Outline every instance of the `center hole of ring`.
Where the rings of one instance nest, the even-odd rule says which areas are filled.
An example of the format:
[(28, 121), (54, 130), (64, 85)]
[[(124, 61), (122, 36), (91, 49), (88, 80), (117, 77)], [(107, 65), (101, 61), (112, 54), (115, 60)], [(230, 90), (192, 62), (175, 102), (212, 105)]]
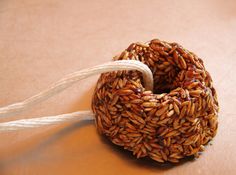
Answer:
[[(151, 41), (144, 44), (140, 43), (134, 43), (129, 46), (124, 52), (122, 52), (120, 56), (113, 58), (116, 60), (125, 60), (129, 59), (141, 61), (142, 62), (148, 66), (152, 72), (153, 76), (153, 85), (154, 85), (153, 89), (153, 93), (155, 94), (168, 93), (172, 90), (176, 89), (179, 85), (177, 80), (179, 75), (181, 71), (181, 67), (176, 63), (176, 59), (179, 55), (179, 53), (177, 53), (176, 48), (181, 47), (175, 43), (170, 44), (157, 39)], [(144, 84), (143, 81), (142, 84)]]
[(157, 61), (153, 66), (149, 64), (150, 65), (148, 65), (151, 70), (153, 74), (153, 78), (154, 82), (153, 92), (154, 94), (169, 93), (169, 92), (177, 87), (177, 85), (175, 81), (180, 71), (180, 69), (167, 61)]

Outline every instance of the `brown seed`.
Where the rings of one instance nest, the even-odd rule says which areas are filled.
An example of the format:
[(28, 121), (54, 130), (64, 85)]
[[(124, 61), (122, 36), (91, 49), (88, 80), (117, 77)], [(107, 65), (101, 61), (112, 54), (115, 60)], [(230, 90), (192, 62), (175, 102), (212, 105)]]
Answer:
[(121, 89), (123, 90), (119, 90), (118, 93), (120, 95), (128, 95), (133, 93), (133, 91), (128, 89)]
[(149, 152), (150, 150), (151, 152), (152, 148), (148, 143), (144, 142), (143, 143), (144, 145)]
[(150, 146), (157, 149), (161, 149), (162, 147), (159, 145), (154, 143), (150, 143)]
[(143, 100), (139, 99), (133, 99), (135, 100), (131, 100), (130, 102), (136, 104), (143, 103)]
[(173, 163), (178, 163), (180, 161), (178, 159), (174, 158), (168, 158), (168, 162), (169, 161)]
[(191, 90), (193, 91), (189, 91), (189, 94), (194, 97), (199, 97), (201, 95), (202, 91), (203, 90)]
[(187, 108), (187, 106), (183, 106), (181, 110), (179, 118), (183, 118), (186, 112)]
[(126, 135), (129, 137), (140, 137), (142, 135), (139, 133), (130, 133)]
[(113, 99), (111, 103), (111, 106), (115, 105), (119, 99), (119, 96), (115, 95), (117, 96), (113, 97)]
[(141, 147), (142, 152), (145, 154), (147, 153), (146, 147), (143, 145)]
[(165, 137), (169, 137), (174, 136), (178, 133), (180, 133), (176, 130), (174, 130), (165, 135)]
[(159, 135), (159, 136), (163, 136), (169, 132), (169, 128), (164, 129), (166, 130), (160, 132)]
[(134, 126), (127, 122), (126, 121), (126, 126), (130, 129), (134, 130), (135, 132), (136, 128)]
[(157, 122), (157, 124), (162, 125), (166, 123), (171, 119), (169, 118), (165, 118), (167, 119), (164, 119), (160, 121)]
[(169, 117), (170, 117), (174, 114), (174, 110), (172, 110), (168, 112), (167, 115)]
[(160, 116), (167, 111), (168, 107), (168, 105), (161, 107), (160, 109), (156, 111), (155, 115), (158, 116)]
[(195, 142), (196, 142), (196, 138), (198, 138), (198, 136), (194, 135), (190, 137), (185, 140), (184, 145), (189, 145)]
[(179, 56), (179, 60), (180, 64), (183, 69), (186, 69), (187, 67), (186, 63), (183, 57), (181, 56)]
[(158, 156), (158, 155), (153, 153), (149, 153), (150, 157), (154, 160), (158, 162), (164, 162), (162, 158), (160, 157), (162, 156)]
[(179, 116), (180, 112), (179, 108), (176, 103), (173, 103), (173, 106), (175, 111)]
[(134, 115), (134, 118), (139, 122), (142, 124), (146, 124), (145, 123), (144, 119), (143, 119), (140, 117), (136, 115)]
[(174, 118), (173, 127), (175, 129), (177, 129), (182, 126), (179, 125), (179, 119), (177, 117), (175, 120)]
[(168, 160), (166, 154), (161, 150), (160, 152), (162, 157), (164, 161), (167, 161)]
[(157, 105), (157, 103), (155, 102), (144, 102), (142, 105), (142, 106), (147, 107), (156, 107)]
[(188, 89), (192, 89), (198, 85), (200, 83), (198, 82), (194, 82), (187, 86)]

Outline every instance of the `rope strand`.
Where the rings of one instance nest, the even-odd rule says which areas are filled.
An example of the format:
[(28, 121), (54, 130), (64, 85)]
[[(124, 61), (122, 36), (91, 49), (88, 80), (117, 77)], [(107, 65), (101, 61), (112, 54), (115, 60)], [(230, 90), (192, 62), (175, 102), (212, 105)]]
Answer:
[(152, 90), (153, 86), (153, 78), (151, 70), (146, 65), (139, 61), (133, 60), (122, 60), (118, 61), (110, 62), (103, 64), (94, 67), (81, 70), (68, 75), (54, 84), (52, 86), (36, 95), (33, 96), (23, 101), (0, 108), (0, 117), (5, 117), (15, 115), (29, 108), (34, 105), (46, 100), (47, 99), (59, 93), (72, 85), (80, 80), (84, 79), (88, 77), (99, 73), (103, 73), (112, 71), (125, 70), (137, 70), (141, 72), (142, 72), (144, 80), (144, 85), (147, 90)]
[[(0, 108), (0, 117), (8, 117), (19, 113), (57, 94), (69, 87), (80, 80), (84, 79), (95, 74), (121, 70), (136, 70), (140, 71), (143, 75), (144, 85), (147, 90), (153, 90), (153, 76), (151, 71), (148, 66), (143, 63), (139, 61), (133, 60), (121, 60), (117, 61), (110, 62), (75, 72), (66, 76), (45, 90), (21, 102), (16, 103)], [(13, 131), (26, 128), (33, 128), (42, 126), (46, 125), (57, 124), (68, 121), (81, 120), (94, 120), (94, 114), (90, 111), (79, 111), (76, 112), (54, 116), (40, 117), (41, 118), (24, 119), (0, 123), (0, 132), (7, 131)]]
[(29, 128), (34, 128), (49, 125), (53, 125), (62, 123), (66, 122), (75, 121), (90, 120), (94, 120), (94, 113), (93, 115), (92, 111), (79, 111), (77, 112), (69, 113), (67, 114), (63, 114), (55, 116), (49, 116), (37, 118), (28, 119), (24, 119), (12, 121), (8, 122), (0, 123), (0, 132), (7, 131), (14, 131)]

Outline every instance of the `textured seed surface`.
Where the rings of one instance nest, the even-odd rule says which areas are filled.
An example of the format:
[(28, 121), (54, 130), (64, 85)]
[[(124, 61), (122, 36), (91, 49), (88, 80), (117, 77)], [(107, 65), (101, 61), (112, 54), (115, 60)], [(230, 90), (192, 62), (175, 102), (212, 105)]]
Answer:
[(105, 73), (101, 75), (97, 83), (92, 103), (92, 108), (96, 118), (97, 128), (100, 132), (108, 137), (113, 143), (131, 151), (138, 158), (147, 156), (158, 162), (171, 162), (176, 163), (184, 157), (193, 155), (198, 157), (200, 152), (204, 151), (204, 145), (208, 143), (216, 134), (218, 126), (218, 104), (216, 92), (212, 84), (212, 80), (209, 74), (204, 67), (202, 60), (194, 54), (185, 49), (180, 45), (176, 43), (169, 43), (155, 39), (146, 44), (138, 43), (133, 43), (123, 52), (113, 60), (123, 60), (132, 59), (141, 61), (147, 65), (152, 70), (154, 81), (154, 92), (145, 90), (141, 73), (137, 71), (120, 71)]

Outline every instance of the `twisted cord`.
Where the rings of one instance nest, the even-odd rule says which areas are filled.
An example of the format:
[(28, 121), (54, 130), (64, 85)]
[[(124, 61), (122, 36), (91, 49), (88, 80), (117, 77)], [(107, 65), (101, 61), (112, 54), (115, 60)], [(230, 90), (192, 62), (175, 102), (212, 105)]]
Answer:
[(80, 111), (76, 112), (54, 116), (38, 117), (40, 118), (25, 119), (17, 120), (8, 122), (0, 123), (0, 132), (3, 131), (11, 131), (29, 128), (34, 128), (43, 126), (48, 125), (53, 125), (67, 122), (74, 121), (90, 120), (94, 120), (94, 114), (91, 112), (93, 111)]
[[(21, 102), (16, 103), (0, 108), (0, 117), (7, 117), (18, 114), (41, 102), (46, 100), (51, 97), (57, 94), (81, 80), (96, 74), (114, 71), (123, 70), (137, 70), (141, 72), (143, 76), (144, 84), (146, 90), (153, 90), (153, 76), (151, 71), (148, 66), (143, 63), (139, 61), (133, 60), (120, 60), (118, 61), (114, 61), (99, 65), (89, 68), (78, 71), (68, 75), (58, 81), (47, 89)], [(29, 119), (25, 119), (8, 122), (0, 123), (0, 131), (12, 130), (16, 130), (18, 129), (43, 126), (44, 125), (55, 124), (75, 119), (76, 117), (79, 118), (82, 116), (89, 115), (83, 119), (91, 119), (91, 112), (85, 112), (81, 111), (77, 112), (68, 114), (64, 114), (56, 116), (45, 117)]]

